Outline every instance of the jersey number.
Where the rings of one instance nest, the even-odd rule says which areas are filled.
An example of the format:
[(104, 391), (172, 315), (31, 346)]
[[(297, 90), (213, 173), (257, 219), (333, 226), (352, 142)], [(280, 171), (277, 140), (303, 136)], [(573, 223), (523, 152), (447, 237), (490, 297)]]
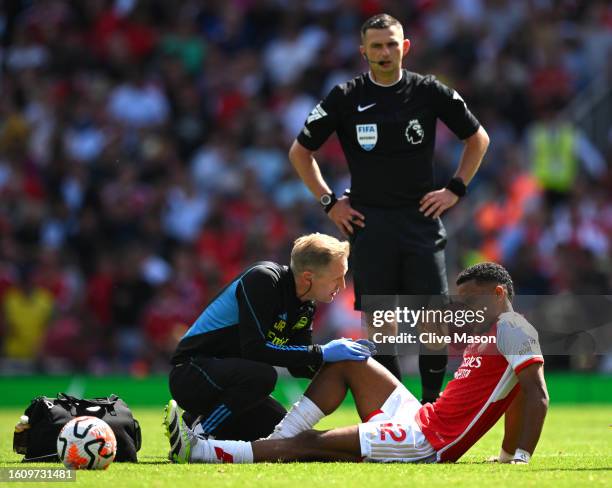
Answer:
[(387, 433), (395, 442), (400, 442), (406, 439), (407, 435), (406, 431), (399, 425), (396, 425), (397, 432), (393, 430), (394, 424), (392, 423), (388, 423), (382, 425), (380, 429), (380, 437), (382, 441), (386, 441), (386, 437)]

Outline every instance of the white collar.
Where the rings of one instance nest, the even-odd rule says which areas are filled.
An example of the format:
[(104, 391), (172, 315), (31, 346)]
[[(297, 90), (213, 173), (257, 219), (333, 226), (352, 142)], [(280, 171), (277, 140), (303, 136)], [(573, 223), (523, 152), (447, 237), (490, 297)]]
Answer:
[(369, 72), (368, 70), (368, 75), (371, 82), (378, 86), (385, 87), (390, 87), (395, 85), (400, 82), (403, 77), (403, 70), (400, 70), (400, 75), (398, 79), (392, 83), (390, 84), (382, 84), (374, 80), (371, 70)]

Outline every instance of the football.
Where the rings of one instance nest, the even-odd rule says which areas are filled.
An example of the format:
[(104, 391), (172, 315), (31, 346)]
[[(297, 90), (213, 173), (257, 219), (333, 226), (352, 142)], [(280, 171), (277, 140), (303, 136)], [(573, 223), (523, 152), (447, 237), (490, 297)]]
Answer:
[(70, 421), (63, 427), (58, 436), (57, 443), (57, 450), (60, 461), (69, 469), (107, 469), (115, 458), (117, 446), (115, 435), (109, 425), (99, 418), (90, 416), (81, 416)]

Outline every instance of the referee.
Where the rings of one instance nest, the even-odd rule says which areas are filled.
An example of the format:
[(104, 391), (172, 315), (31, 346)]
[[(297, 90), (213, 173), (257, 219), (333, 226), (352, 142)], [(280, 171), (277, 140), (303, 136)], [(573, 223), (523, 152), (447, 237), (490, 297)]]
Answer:
[[(439, 216), (466, 194), (466, 187), (477, 171), (489, 142), (487, 134), (456, 91), (444, 85), (431, 75), (425, 76), (402, 69), (402, 60), (410, 50), (410, 41), (404, 38), (403, 29), (398, 20), (385, 13), (368, 18), (361, 28), (361, 54), (369, 66), (369, 71), (333, 88), (326, 98), (314, 107), (289, 152), (289, 158), (301, 178), (342, 233), (349, 237), (351, 244), (351, 266), (354, 275), (355, 308), (367, 313), (369, 330), (373, 332), (371, 311), (362, 309), (362, 295), (448, 295), (444, 250), (447, 235)], [(444, 188), (434, 188), (433, 163), (436, 123), (439, 118), (465, 144), (455, 175)], [(338, 198), (323, 178), (313, 155), (334, 131), (338, 135), (351, 176), (351, 190)], [(447, 363), (447, 354), (429, 354), (422, 348), (419, 360), (423, 401), (435, 401), (440, 391)], [(401, 379), (398, 357), (394, 354), (375, 358)], [(392, 330), (397, 330), (397, 324), (390, 324)]]
[[(331, 302), (339, 291), (345, 287), (344, 277), (348, 268), (349, 244), (323, 234), (311, 234), (298, 238), (293, 245), (290, 267), (267, 261), (255, 263), (229, 283), (208, 305), (180, 341), (171, 360), (173, 367), (170, 373), (169, 386), (174, 400), (186, 411), (185, 422), (200, 435), (213, 435), (218, 438), (250, 441), (269, 435), (287, 412), (271, 395), (278, 377), (273, 366), (286, 367), (293, 376), (312, 378), (322, 363), (346, 360), (366, 360), (373, 345), (366, 340), (337, 339), (324, 345), (312, 345), (312, 321), (317, 302)], [(171, 444), (178, 444), (176, 439), (171, 439)]]

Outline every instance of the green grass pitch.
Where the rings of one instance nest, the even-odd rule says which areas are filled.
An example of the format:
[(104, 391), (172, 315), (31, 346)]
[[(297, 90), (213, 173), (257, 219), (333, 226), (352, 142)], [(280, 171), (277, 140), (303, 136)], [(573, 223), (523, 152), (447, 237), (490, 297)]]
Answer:
[[(415, 486), (477, 487), (528, 486), (612, 486), (612, 405), (551, 406), (544, 429), (544, 433), (532, 462), (526, 466), (497, 465), (483, 463), (487, 456), (498, 453), (502, 434), (501, 421), (456, 464), (435, 465), (320, 463), (237, 465), (172, 465), (166, 459), (168, 447), (161, 423), (163, 406), (156, 409), (146, 408), (134, 408), (134, 414), (141, 424), (143, 432), (143, 446), (139, 454), (140, 463), (135, 465), (113, 463), (106, 472), (77, 472), (77, 484), (53, 482), (53, 486), (132, 487), (290, 487), (397, 487), (411, 488)], [(0, 413), (0, 467), (19, 467), (20, 457), (12, 452), (12, 429), (22, 411), (15, 409), (2, 409)], [(323, 420), (318, 428), (348, 425), (357, 422), (357, 415), (350, 409), (346, 408)], [(6, 486), (37, 486), (30, 483), (7, 483)], [(24, 465), (26, 466), (60, 467), (56, 465)]]

